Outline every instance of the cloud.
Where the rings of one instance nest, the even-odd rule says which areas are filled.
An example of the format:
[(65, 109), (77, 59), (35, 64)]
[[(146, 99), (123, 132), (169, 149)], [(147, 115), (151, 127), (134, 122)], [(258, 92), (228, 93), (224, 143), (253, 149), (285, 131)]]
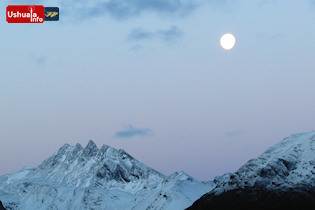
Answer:
[(140, 45), (136, 45), (132, 46), (129, 50), (130, 51), (137, 52), (143, 49), (144, 47)]
[(47, 61), (47, 58), (44, 56), (32, 56), (33, 61), (37, 64), (43, 66), (45, 66)]
[(231, 131), (226, 133), (227, 135), (231, 137), (234, 136), (238, 136), (243, 134), (244, 132), (244, 130), (234, 130), (236, 131)]
[(136, 128), (131, 125), (128, 125), (124, 130), (118, 131), (115, 133), (115, 137), (122, 138), (130, 138), (136, 136), (146, 136), (151, 134), (152, 132), (152, 130), (147, 128), (141, 128), (143, 129)]
[(147, 40), (154, 39), (160, 39), (164, 41), (173, 41), (183, 36), (183, 31), (176, 26), (171, 26), (169, 29), (165, 30), (159, 30), (152, 32), (147, 31), (142, 28), (136, 28), (132, 29), (128, 37), (128, 40), (137, 41)]
[(160, 15), (164, 15), (168, 16), (171, 15), (184, 16), (192, 12), (196, 7), (195, 3), (191, 0), (111, 0), (104, 2), (99, 2), (87, 7), (88, 11), (88, 16), (90, 17), (103, 15), (107, 14), (117, 19), (125, 19), (142, 15), (144, 13), (156, 13)]

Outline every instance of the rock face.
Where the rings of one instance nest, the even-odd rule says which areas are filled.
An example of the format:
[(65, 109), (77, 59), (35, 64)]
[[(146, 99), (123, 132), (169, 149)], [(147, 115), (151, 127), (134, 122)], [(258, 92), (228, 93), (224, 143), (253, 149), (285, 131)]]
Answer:
[(240, 209), (238, 210), (246, 209), (250, 210), (254, 209), (261, 210), (269, 209), (274, 210), (288, 210), (293, 209), (298, 210), (300, 209), (313, 210), (315, 206), (315, 189), (295, 189), (273, 190), (269, 190), (265, 188), (253, 188), (238, 188), (224, 192), (218, 195), (210, 193), (204, 196), (193, 204), (189, 209), (207, 209), (211, 210), (232, 209)]
[(0, 210), (5, 210), (5, 208), (3, 206), (1, 200), (0, 202)]
[(216, 187), (211, 191), (203, 196), (192, 205), (189, 209), (315, 209), (315, 132), (309, 132), (290, 136), (269, 149), (257, 158), (249, 161), (234, 173), (226, 174), (220, 177), (215, 178)]
[(56, 153), (42, 162), (39, 166), (31, 168), (26, 168), (16, 173), (0, 177), (0, 198), (7, 209), (120, 209), (144, 209), (151, 208), (155, 209), (159, 208), (166, 209), (183, 209), (188, 207), (199, 197), (213, 188), (213, 183), (201, 183), (183, 172), (179, 173), (175, 173), (168, 177), (138, 161), (123, 150), (117, 150), (106, 145), (99, 149), (91, 140), (84, 149), (80, 144), (73, 146), (66, 144), (59, 149)]

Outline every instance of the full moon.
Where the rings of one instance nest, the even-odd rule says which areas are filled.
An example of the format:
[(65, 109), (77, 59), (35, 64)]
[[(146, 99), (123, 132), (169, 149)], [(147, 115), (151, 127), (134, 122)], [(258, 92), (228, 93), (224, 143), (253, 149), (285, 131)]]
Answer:
[(220, 44), (223, 49), (227, 50), (231, 50), (234, 46), (236, 41), (234, 35), (230, 34), (231, 33), (227, 33), (223, 35), (220, 40)]

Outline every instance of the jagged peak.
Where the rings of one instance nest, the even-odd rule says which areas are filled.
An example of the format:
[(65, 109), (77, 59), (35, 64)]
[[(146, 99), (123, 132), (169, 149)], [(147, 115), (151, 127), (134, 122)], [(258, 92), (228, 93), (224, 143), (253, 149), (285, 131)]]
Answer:
[(177, 179), (183, 180), (187, 180), (192, 181), (195, 179), (183, 171), (180, 171), (180, 172), (177, 177), (179, 178)]
[(103, 145), (100, 150), (103, 154), (107, 151), (106, 150), (111, 146), (106, 145)]
[(72, 147), (67, 143), (63, 145), (59, 150), (66, 149), (70, 147)]
[(78, 143), (77, 143), (74, 148), (73, 150), (73, 154), (77, 154), (84, 149), (83, 148), (79, 143)]
[(89, 140), (89, 141), (86, 147), (84, 148), (87, 149), (94, 149), (92, 150), (97, 149), (98, 149), (98, 148), (94, 141), (93, 140)]
[(93, 140), (89, 140), (89, 141), (87, 145), (83, 150), (83, 156), (94, 156), (98, 154), (99, 152), (99, 150), (97, 146), (94, 142)]
[(75, 149), (82, 150), (83, 148), (81, 144), (77, 143), (75, 146)]
[(57, 152), (57, 154), (58, 154), (62, 155), (66, 153), (66, 151), (70, 149), (72, 146), (70, 146), (70, 145), (66, 143), (66, 145), (65, 143), (62, 147), (61, 146)]
[(130, 159), (134, 159), (133, 156), (132, 156), (123, 149), (119, 149), (118, 151), (121, 156), (125, 155), (126, 156), (130, 158)]
[(183, 171), (179, 171), (181, 172), (175, 172), (171, 174), (171, 175), (167, 177), (167, 181), (174, 180), (187, 180), (192, 181), (193, 179), (192, 177)]
[(119, 149), (119, 151), (118, 149), (119, 153), (123, 154), (126, 153), (128, 153), (123, 149)]
[(109, 156), (118, 154), (118, 150), (112, 147), (108, 146), (108, 147), (105, 152), (107, 156), (108, 154)]
[(190, 177), (190, 175), (189, 175), (185, 172), (184, 171), (180, 171), (179, 176), (185, 176)]

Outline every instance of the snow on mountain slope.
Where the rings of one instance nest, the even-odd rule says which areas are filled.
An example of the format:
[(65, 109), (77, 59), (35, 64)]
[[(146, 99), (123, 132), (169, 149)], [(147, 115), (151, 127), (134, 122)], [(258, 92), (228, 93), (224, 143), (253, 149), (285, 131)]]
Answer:
[(226, 181), (217, 186), (217, 194), (225, 190), (232, 189), (237, 186), (238, 187), (252, 186), (256, 184), (265, 186), (268, 188), (273, 188), (278, 186), (285, 187), (300, 185), (310, 185), (315, 186), (315, 132), (309, 132), (311, 133), (296, 134), (286, 138), (274, 146), (270, 148), (257, 158), (249, 161), (234, 173), (229, 176), (228, 182)]
[(183, 173), (172, 175), (168, 177), (149, 167), (138, 161), (123, 150), (117, 150), (111, 147), (105, 145), (99, 150), (94, 142), (90, 141), (84, 149), (80, 144), (73, 146), (66, 144), (50, 157), (43, 161), (39, 166), (25, 168), (18, 172), (0, 177), (0, 199), (7, 209), (145, 209), (149, 208), (158, 209), (171, 209), (175, 206), (179, 209), (183, 209), (189, 206), (199, 197), (213, 188), (213, 185), (202, 183)]
[(306, 210), (310, 207), (315, 207), (315, 132), (309, 132), (307, 133), (297, 134), (286, 138), (274, 146), (270, 148), (257, 158), (249, 161), (234, 173), (226, 174), (220, 177), (215, 178), (216, 187), (197, 201), (194, 204), (190, 209), (217, 209), (224, 208), (225, 204), (219, 203), (225, 200), (226, 205), (245, 205), (241, 208), (246, 210), (245, 206), (249, 207), (249, 201), (253, 202), (251, 208), (255, 206), (255, 209), (265, 209), (268, 205), (268, 209), (292, 209), (294, 205), (299, 204), (299, 208), (304, 205)]
[(155, 193), (153, 193), (144, 200), (139, 203), (134, 209), (178, 209), (183, 209), (188, 207), (196, 200), (200, 197), (200, 194), (208, 189), (214, 188), (214, 182), (207, 183), (209, 184), (202, 183), (196, 180), (192, 177), (183, 172), (175, 172), (164, 180), (162, 184), (164, 186), (158, 189)]
[(164, 179), (164, 175), (146, 166), (135, 159), (123, 150), (117, 150), (108, 146), (104, 146), (100, 149), (98, 149), (94, 142), (90, 141), (84, 149), (78, 143), (74, 148), (67, 144), (62, 147), (51, 157), (46, 160), (36, 168), (29, 173), (28, 177), (36, 178), (38, 177), (55, 182), (77, 187), (99, 186), (120, 189), (130, 192), (135, 192), (142, 188), (144, 184), (148, 187), (155, 187)]

